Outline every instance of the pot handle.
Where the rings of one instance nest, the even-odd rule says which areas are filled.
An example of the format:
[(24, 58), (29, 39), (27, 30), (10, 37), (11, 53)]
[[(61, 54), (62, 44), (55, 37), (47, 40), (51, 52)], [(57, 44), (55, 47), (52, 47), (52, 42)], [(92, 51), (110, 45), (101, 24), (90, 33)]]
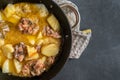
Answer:
[[(71, 28), (73, 28), (80, 27), (80, 20), (81, 20), (79, 11), (72, 5), (66, 2), (66, 3), (59, 4), (62, 9), (65, 8), (65, 7), (70, 9), (75, 15), (75, 17), (76, 21), (75, 21), (74, 25), (71, 26)], [(79, 26), (77, 26), (78, 24)], [(80, 28), (78, 28), (78, 29), (79, 29)]]

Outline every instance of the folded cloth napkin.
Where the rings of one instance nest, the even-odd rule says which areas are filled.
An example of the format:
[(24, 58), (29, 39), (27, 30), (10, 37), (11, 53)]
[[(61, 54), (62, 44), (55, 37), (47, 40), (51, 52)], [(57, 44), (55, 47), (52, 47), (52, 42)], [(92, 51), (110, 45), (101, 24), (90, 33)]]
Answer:
[(87, 46), (90, 40), (92, 32), (91, 29), (89, 29), (81, 31), (80, 28), (80, 19), (81, 21), (79, 10), (78, 12), (78, 8), (73, 2), (66, 0), (52, 0), (54, 1), (58, 4), (66, 15), (70, 24), (72, 33), (72, 45), (71, 52), (69, 58), (74, 59), (78, 59), (81, 55)]

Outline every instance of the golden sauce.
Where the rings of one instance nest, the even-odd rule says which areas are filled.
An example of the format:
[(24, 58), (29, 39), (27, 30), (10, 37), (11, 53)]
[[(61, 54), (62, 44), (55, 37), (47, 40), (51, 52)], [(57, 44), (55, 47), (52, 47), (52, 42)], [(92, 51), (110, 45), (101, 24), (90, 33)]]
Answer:
[[(36, 37), (36, 35), (34, 36), (29, 35), (21, 33), (18, 29), (18, 26), (15, 26), (18, 24), (15, 24), (11, 25), (10, 29), (11, 31), (7, 33), (5, 41), (6, 45), (8, 43), (15, 44), (21, 42), (25, 42), (23, 43), (30, 44), (27, 42), (29, 42), (27, 38), (28, 37)], [(32, 19), (32, 20), (39, 19), (38, 24), (40, 28), (40, 32), (43, 28), (44, 27), (48, 25), (48, 24), (46, 20), (47, 16), (46, 17), (42, 17), (37, 13), (39, 10), (36, 6), (35, 8), (35, 4), (33, 7), (33, 4), (29, 4), (29, 5), (31, 9), (29, 10), (34, 10), (30, 13), (23, 14), (20, 16), (25, 17)], [(23, 3), (20, 3), (22, 4), (15, 4), (16, 8), (18, 6), (23, 6), (27, 4)], [(16, 13), (12, 14), (14, 15), (18, 14)]]
[[(10, 6), (10, 9), (9, 9), (4, 8), (6, 9), (2, 11), (1, 10), (3, 20), (5, 20), (9, 26), (10, 30), (10, 31), (7, 32), (4, 39), (4, 44), (3, 46), (7, 44), (12, 44), (14, 46), (16, 44), (21, 43), (19, 42), (23, 42), (27, 45), (35, 47), (36, 46), (36, 42), (35, 44), (31, 44), (30, 41), (32, 39), (34, 39), (35, 42), (42, 41), (43, 41), (43, 45), (41, 46), (45, 46), (49, 44), (57, 44), (57, 46), (60, 46), (60, 40), (61, 42), (60, 38), (54, 38), (46, 36), (42, 36), (42, 38), (38, 39), (37, 38), (37, 37), (40, 31), (41, 33), (43, 29), (43, 28), (50, 25), (49, 24), (47, 21), (47, 19), (50, 14), (49, 14), (45, 16), (41, 16), (39, 11), (40, 11), (41, 8), (40, 8), (34, 4), (22, 3), (17, 3), (19, 4), (14, 4), (14, 6), (17, 11), (13, 13), (12, 12), (12, 11), (9, 11), (11, 9), (11, 10), (15, 11), (14, 10), (14, 8), (12, 9), (11, 8), (13, 7)], [(32, 19), (30, 20), (36, 21), (38, 26), (39, 26), (39, 30), (37, 34), (36, 35), (24, 34), (20, 31), (18, 27), (18, 23), (19, 23), (21, 18), (25, 18), (23, 17), (27, 18)], [(21, 75), (22, 77), (21, 73), (17, 73), (15, 68), (15, 64), (13, 60), (14, 59), (9, 59), (9, 62), (10, 66), (9, 64), (10, 72), (8, 73), (19, 76)], [(4, 63), (7, 58), (2, 52), (2, 48), (1, 47), (0, 54), (0, 67), (2, 68), (3, 63)], [(43, 58), (44, 57), (48, 58), (49, 57), (42, 54), (39, 54), (39, 58)], [(20, 62), (23, 64), (24, 64), (28, 61), (22, 61), (24, 62)], [(28, 11), (28, 12), (24, 12), (24, 9), (27, 9)], [(10, 17), (9, 15), (11, 14), (9, 14), (11, 12), (13, 14)], [(23, 12), (20, 10), (23, 9)], [(30, 10), (32, 11), (29, 12), (29, 10)], [(9, 8), (8, 6), (7, 8)], [(9, 12), (8, 14), (7, 12), (8, 12)], [(34, 54), (33, 55), (34, 57)]]

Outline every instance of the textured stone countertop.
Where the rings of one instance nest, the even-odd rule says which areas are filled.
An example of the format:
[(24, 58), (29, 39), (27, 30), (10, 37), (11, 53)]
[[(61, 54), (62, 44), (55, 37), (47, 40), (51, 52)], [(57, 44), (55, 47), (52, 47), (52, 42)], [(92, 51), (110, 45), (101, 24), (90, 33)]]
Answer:
[(93, 33), (92, 36), (90, 43), (86, 50), (85, 50), (79, 60), (69, 60), (65, 65), (58, 75), (51, 80), (120, 80), (120, 75), (119, 77), (120, 71), (120, 0), (70, 0), (73, 1), (79, 8), (79, 10), (81, 14), (81, 30), (89, 28), (91, 28)]

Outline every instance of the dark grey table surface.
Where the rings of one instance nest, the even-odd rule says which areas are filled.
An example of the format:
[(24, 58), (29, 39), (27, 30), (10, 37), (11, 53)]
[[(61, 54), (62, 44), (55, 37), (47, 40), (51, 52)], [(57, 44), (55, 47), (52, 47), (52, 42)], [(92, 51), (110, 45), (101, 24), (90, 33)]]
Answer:
[(79, 60), (70, 60), (66, 63), (64, 67), (56, 77), (51, 80), (120, 80), (120, 0), (70, 0), (73, 1), (79, 8), (79, 12), (80, 10), (82, 20), (81, 21), (81, 30), (85, 29), (90, 28), (92, 29), (93, 33), (90, 43), (86, 50), (85, 50)]

